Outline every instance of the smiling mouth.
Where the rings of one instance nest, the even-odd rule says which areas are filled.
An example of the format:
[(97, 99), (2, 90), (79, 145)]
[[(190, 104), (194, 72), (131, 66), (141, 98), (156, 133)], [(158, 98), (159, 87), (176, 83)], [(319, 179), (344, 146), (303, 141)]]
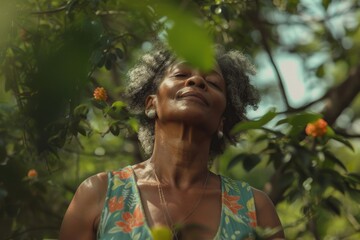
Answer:
[(199, 102), (200, 103), (208, 106), (209, 105), (207, 101), (201, 94), (195, 92), (189, 91), (191, 92), (186, 92), (180, 95), (179, 98), (180, 99), (184, 99), (196, 102)]

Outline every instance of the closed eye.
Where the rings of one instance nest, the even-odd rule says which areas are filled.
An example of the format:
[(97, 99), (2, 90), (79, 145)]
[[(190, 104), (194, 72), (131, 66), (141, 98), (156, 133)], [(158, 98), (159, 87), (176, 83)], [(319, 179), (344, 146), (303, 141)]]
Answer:
[(177, 78), (184, 78), (189, 76), (189, 74), (185, 73), (175, 73), (173, 76)]
[(179, 77), (187, 77), (189, 75), (185, 74), (177, 74), (174, 76)]
[(218, 79), (220, 78), (216, 76), (218, 75), (213, 76), (215, 75), (210, 75), (206, 77), (206, 80), (209, 85), (217, 89), (222, 91), (223, 89), (223, 87), (221, 83), (222, 80)]
[(217, 84), (211, 81), (208, 81), (208, 85), (209, 84), (214, 87), (220, 90), (221, 90), (221, 87)]

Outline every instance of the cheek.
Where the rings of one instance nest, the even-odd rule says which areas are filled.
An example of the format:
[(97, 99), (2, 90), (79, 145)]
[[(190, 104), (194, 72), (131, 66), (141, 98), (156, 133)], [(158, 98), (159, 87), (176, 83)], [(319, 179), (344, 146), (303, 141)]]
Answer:
[(219, 97), (218, 104), (219, 109), (221, 109), (221, 115), (225, 112), (227, 101), (226, 96), (222, 95), (223, 96)]
[(176, 90), (173, 83), (169, 81), (165, 81), (161, 83), (158, 89), (158, 91), (156, 95), (156, 105), (157, 111), (160, 115), (162, 111), (167, 111), (168, 108), (172, 108), (171, 107), (174, 103), (175, 96), (176, 94)]
[(158, 98), (173, 98), (175, 95), (176, 91), (175, 87), (176, 89), (175, 83), (172, 81), (168, 81), (164, 80), (159, 86), (158, 89), (158, 93), (157, 91)]

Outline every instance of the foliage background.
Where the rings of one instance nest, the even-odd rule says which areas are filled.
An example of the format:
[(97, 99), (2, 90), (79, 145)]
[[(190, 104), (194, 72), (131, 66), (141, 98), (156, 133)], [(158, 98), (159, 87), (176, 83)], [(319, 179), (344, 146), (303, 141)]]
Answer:
[[(360, 59), (359, 0), (327, 0), (307, 1), (303, 0), (243, 1), (226, 0), (166, 1), (149, 0), (136, 2), (96, 0), (1, 0), (0, 5), (0, 61), (1, 65), (0, 114), (0, 239), (56, 239), (63, 215), (79, 183), (90, 175), (141, 161), (144, 157), (136, 141), (136, 122), (122, 106), (123, 89), (126, 84), (126, 72), (142, 51), (151, 47), (150, 39), (159, 38), (168, 40), (173, 49), (198, 67), (207, 68), (212, 64), (203, 60), (211, 57), (210, 47), (213, 42), (244, 51), (256, 64), (260, 75), (253, 80), (261, 92), (263, 101), (257, 113), (249, 112), (254, 121), (238, 125), (234, 132), (239, 133), (239, 145), (228, 148), (224, 155), (214, 163), (213, 170), (232, 177), (246, 180), (254, 186), (267, 192), (277, 207), (288, 239), (356, 239), (360, 237), (359, 174), (360, 97)], [(307, 137), (304, 132), (306, 124), (322, 116), (330, 125), (326, 136), (314, 139)], [(302, 78), (294, 79), (286, 75), (281, 61), (284, 57), (296, 59), (301, 69)], [(92, 101), (92, 90), (101, 85), (107, 89), (110, 98), (105, 102)], [(294, 98), (291, 86), (300, 86), (299, 80), (307, 93), (299, 99)], [(37, 177), (27, 177), (29, 169), (37, 170)]]

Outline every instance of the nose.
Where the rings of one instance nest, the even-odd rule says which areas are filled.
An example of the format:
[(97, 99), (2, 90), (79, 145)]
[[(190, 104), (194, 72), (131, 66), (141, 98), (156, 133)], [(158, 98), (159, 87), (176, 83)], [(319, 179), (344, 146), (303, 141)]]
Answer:
[(185, 85), (188, 86), (198, 87), (199, 88), (205, 90), (207, 89), (207, 86), (205, 81), (203, 77), (199, 75), (195, 75), (193, 76), (187, 80), (186, 79)]

